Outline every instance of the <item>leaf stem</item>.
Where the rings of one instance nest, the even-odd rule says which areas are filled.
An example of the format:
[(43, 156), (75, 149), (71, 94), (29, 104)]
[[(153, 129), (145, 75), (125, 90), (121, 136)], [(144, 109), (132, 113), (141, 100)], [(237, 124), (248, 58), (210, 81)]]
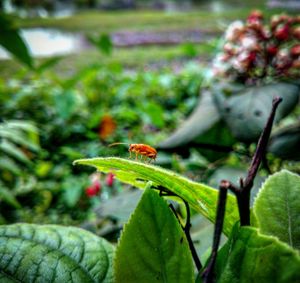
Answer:
[(186, 224), (183, 230), (184, 230), (189, 246), (190, 250), (198, 272), (202, 269), (202, 265), (200, 260), (198, 256), (193, 242), (191, 238), (190, 231), (191, 226), (190, 215), (190, 208), (188, 202), (183, 199), (182, 199), (185, 205), (187, 214), (186, 220)]
[(218, 249), (220, 242), (223, 227), (225, 212), (227, 196), (228, 188), (228, 181), (221, 181), (221, 183), (219, 189), (219, 194), (217, 206), (217, 210), (215, 226), (213, 242), (212, 247), (212, 251), (210, 259), (208, 264), (201, 276), (203, 280), (203, 283), (209, 283), (213, 282), (213, 276), (214, 266), (216, 261)]
[(258, 144), (246, 177), (245, 179), (240, 178), (240, 187), (238, 187), (226, 180), (222, 180), (220, 184), (216, 218), (212, 251), (209, 263), (201, 275), (204, 283), (212, 283), (214, 275), (213, 273), (218, 251), (223, 225), (225, 214), (226, 202), (228, 189), (232, 191), (236, 195), (240, 218), (240, 225), (243, 226), (250, 225), (250, 193), (255, 178), (261, 163), (264, 159), (269, 139), (277, 108), (282, 100), (282, 97), (274, 97), (272, 104), (272, 108), (266, 124), (262, 133), (259, 139)]
[(272, 104), (272, 108), (269, 116), (263, 131), (259, 139), (256, 150), (252, 159), (247, 175), (245, 179), (240, 178), (240, 187), (236, 187), (235, 185), (228, 181), (227, 180), (226, 187), (229, 189), (236, 195), (238, 206), (241, 226), (250, 226), (250, 192), (253, 186), (254, 180), (258, 171), (260, 165), (264, 160), (267, 147), (269, 139), (277, 108), (280, 103), (281, 103), (282, 99), (281, 97), (274, 97)]
[(198, 272), (202, 269), (202, 265), (200, 260), (198, 256), (193, 242), (190, 233), (191, 224), (190, 215), (190, 207), (187, 201), (186, 201), (181, 197), (174, 193), (169, 191), (168, 189), (161, 186), (157, 186), (159, 187), (152, 187), (155, 189), (159, 190), (160, 197), (161, 196), (174, 196), (179, 198), (184, 202), (186, 209), (186, 214), (187, 214), (186, 218), (186, 222), (185, 226), (182, 225), (178, 217), (175, 209), (173, 205), (171, 203), (169, 206), (171, 210), (172, 210), (180, 224), (186, 236), (192, 256)]

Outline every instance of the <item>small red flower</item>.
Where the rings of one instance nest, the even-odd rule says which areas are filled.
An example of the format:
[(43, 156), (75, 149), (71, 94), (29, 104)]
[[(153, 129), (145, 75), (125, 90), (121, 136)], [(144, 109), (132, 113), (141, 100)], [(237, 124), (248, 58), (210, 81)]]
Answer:
[(100, 192), (101, 186), (100, 182), (94, 182), (92, 185), (86, 188), (85, 192), (88, 197), (93, 197), (95, 196)]
[(300, 56), (300, 44), (298, 44), (294, 45), (290, 50), (290, 54), (294, 57), (296, 57)]
[(114, 177), (115, 175), (114, 174), (110, 172), (106, 177), (106, 182), (107, 186), (112, 187), (114, 182)]
[(283, 41), (288, 39), (289, 37), (289, 31), (290, 29), (288, 24), (283, 24), (285, 25), (280, 26), (275, 30), (274, 34), (275, 38), (279, 39), (277, 40), (281, 40)]
[(272, 56), (276, 55), (277, 51), (278, 53), (278, 48), (276, 46), (272, 45), (268, 47), (267, 48), (267, 53)]

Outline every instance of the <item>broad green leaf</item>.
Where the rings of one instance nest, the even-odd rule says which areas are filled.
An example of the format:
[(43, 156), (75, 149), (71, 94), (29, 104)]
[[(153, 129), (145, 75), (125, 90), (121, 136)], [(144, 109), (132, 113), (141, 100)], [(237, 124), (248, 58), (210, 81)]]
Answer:
[(194, 269), (191, 255), (184, 232), (179, 223), (172, 212), (168, 207), (167, 202), (152, 189), (146, 189), (136, 209), (132, 215), (129, 221), (125, 226), (116, 252), (115, 263), (115, 273), (116, 283), (137, 282), (141, 283), (156, 282), (176, 282), (181, 283), (194, 282)]
[(284, 170), (269, 177), (264, 184), (258, 195), (254, 205), (254, 212), (256, 216), (258, 227), (262, 233), (275, 236), (295, 248), (300, 249), (300, 180), (300, 176), (292, 173), (286, 170)]
[(161, 148), (172, 148), (180, 146), (192, 141), (209, 129), (218, 121), (220, 120), (220, 116), (218, 110), (213, 101), (212, 94), (209, 92), (203, 92), (200, 98), (198, 105), (193, 112), (181, 126), (165, 140), (158, 146)]
[(299, 87), (296, 85), (285, 83), (277, 83), (263, 86), (247, 88), (247, 89), (239, 94), (231, 96), (230, 98), (225, 100), (218, 98), (219, 101), (218, 106), (227, 124), (234, 136), (240, 140), (249, 142), (257, 140), (263, 130), (272, 107), (272, 99), (276, 96), (280, 96), (284, 99), (279, 106), (276, 114), (275, 121), (279, 121), (285, 116), (290, 113), (297, 103), (299, 98)]
[[(162, 186), (184, 199), (196, 210), (213, 222), (215, 221), (217, 200), (218, 198), (218, 191), (213, 188), (201, 183), (196, 183), (173, 172), (154, 165), (118, 158), (113, 157), (109, 158), (102, 158), (80, 159), (75, 161), (74, 164), (78, 164), (87, 165), (95, 167), (100, 171), (105, 173), (112, 172), (117, 176), (115, 177), (121, 181), (143, 189), (148, 181), (152, 181), (154, 187)], [(224, 233), (228, 235), (232, 229), (233, 225), (239, 218), (235, 199), (233, 195), (228, 195), (227, 201), (225, 222), (224, 225)]]
[(91, 233), (79, 228), (54, 225), (15, 224), (0, 226), (0, 272), (2, 277), (1, 282), (5, 282), (11, 280), (14, 282), (38, 282), (42, 283), (53, 282), (113, 282), (112, 263), (112, 259), (114, 250), (112, 245), (105, 240)]
[(217, 258), (215, 273), (217, 278), (216, 282), (221, 283), (227, 283), (237, 282), (241, 283), (245, 282), (274, 283), (292, 283), (299, 282), (300, 274), (300, 257), (297, 252), (284, 243), (273, 237), (262, 235), (258, 233), (257, 229), (250, 227), (242, 227), (240, 228), (236, 226), (233, 230), (231, 237), (225, 245), (220, 251)]
[(0, 14), (0, 44), (17, 59), (24, 64), (31, 68), (33, 68), (33, 60), (24, 41), (20, 35), (19, 30), (14, 27), (13, 24), (10, 19), (2, 14), (1, 16)]

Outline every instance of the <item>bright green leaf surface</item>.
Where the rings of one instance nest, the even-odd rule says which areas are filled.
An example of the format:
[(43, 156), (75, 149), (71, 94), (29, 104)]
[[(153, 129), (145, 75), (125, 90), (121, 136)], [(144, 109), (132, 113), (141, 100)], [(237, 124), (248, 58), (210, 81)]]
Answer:
[(158, 282), (183, 283), (194, 282), (194, 269), (191, 255), (185, 235), (179, 223), (169, 208), (165, 200), (158, 195), (158, 193), (151, 189), (146, 189), (136, 209), (130, 219), (129, 223), (125, 226), (116, 252), (115, 267), (116, 282), (128, 283), (137, 282), (141, 283)]
[(15, 225), (0, 226), (0, 278), (1, 282), (38, 282), (42, 283), (53, 282), (61, 283), (62, 282), (113, 282), (112, 266), (113, 246), (105, 240), (100, 238), (93, 234), (78, 228), (53, 225), (13, 224)]
[(257, 229), (248, 227), (235, 227), (231, 237), (224, 247), (221, 250), (218, 255), (216, 267), (217, 281), (219, 283), (230, 283), (237, 282), (241, 283), (245, 282), (274, 283), (292, 283), (299, 282), (300, 278), (300, 257), (298, 253), (287, 245), (272, 237), (259, 234)]
[[(74, 162), (76, 164), (89, 165), (95, 167), (100, 171), (105, 172), (113, 172), (119, 180), (143, 189), (148, 181), (152, 181), (154, 186), (162, 186), (188, 201), (191, 206), (210, 220), (214, 222), (215, 220), (218, 191), (204, 184), (193, 182), (169, 170), (164, 169), (160, 167), (135, 161), (111, 157), (113, 158), (103, 158), (81, 159)], [(224, 233), (228, 235), (232, 229), (233, 225), (239, 218), (235, 199), (232, 195), (228, 195), (226, 209), (226, 214), (224, 226)]]
[(254, 209), (260, 231), (266, 234), (277, 236), (280, 240), (285, 242), (295, 248), (300, 249), (300, 177), (297, 175), (285, 170), (273, 175), (266, 180), (255, 202)]

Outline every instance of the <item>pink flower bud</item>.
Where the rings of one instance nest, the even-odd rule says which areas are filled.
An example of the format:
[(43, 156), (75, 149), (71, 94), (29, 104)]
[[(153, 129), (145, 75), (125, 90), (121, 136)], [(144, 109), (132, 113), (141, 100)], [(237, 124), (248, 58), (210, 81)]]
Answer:
[(251, 12), (247, 19), (247, 23), (250, 24), (254, 24), (261, 23), (263, 19), (263, 15), (261, 11), (257, 10), (255, 10)]
[(112, 187), (114, 182), (114, 176), (115, 176), (114, 174), (110, 172), (110, 173), (107, 174), (106, 179), (106, 185), (110, 187)]
[(275, 38), (277, 38), (279, 40), (283, 41), (288, 39), (289, 37), (289, 25), (287, 24), (283, 24), (285, 25), (280, 26), (275, 30), (274, 34)]
[(101, 186), (100, 182), (95, 182), (95, 183), (85, 189), (85, 192), (88, 197), (93, 197), (95, 196), (100, 192)]
[(272, 45), (270, 46), (268, 46), (267, 49), (267, 53), (272, 56), (276, 55), (277, 51), (278, 53), (278, 48), (276, 46)]

